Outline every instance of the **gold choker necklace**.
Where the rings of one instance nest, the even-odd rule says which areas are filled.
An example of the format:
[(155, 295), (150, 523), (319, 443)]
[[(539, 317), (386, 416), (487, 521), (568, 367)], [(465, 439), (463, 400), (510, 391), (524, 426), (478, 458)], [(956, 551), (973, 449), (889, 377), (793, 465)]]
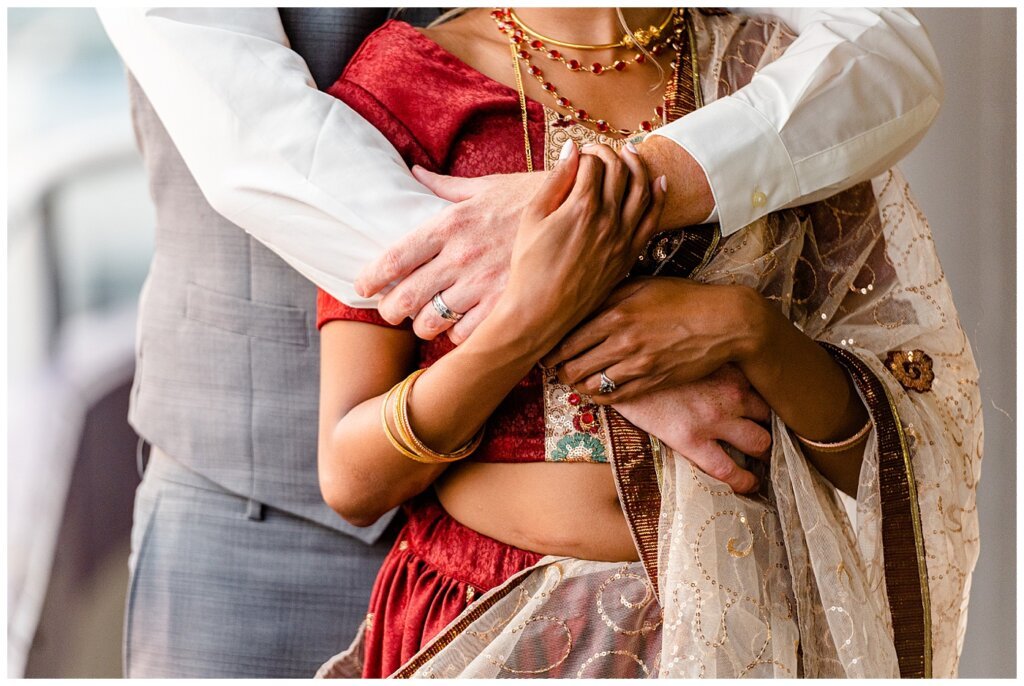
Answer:
[(651, 25), (645, 29), (638, 29), (630, 33), (626, 33), (618, 42), (606, 44), (580, 44), (561, 41), (543, 35), (526, 25), (510, 7), (504, 10), (508, 16), (524, 33), (537, 39), (560, 47), (581, 50), (602, 50), (639, 47), (644, 48), (653, 41), (657, 40), (675, 16), (676, 10), (672, 8), (662, 23), (658, 26)]

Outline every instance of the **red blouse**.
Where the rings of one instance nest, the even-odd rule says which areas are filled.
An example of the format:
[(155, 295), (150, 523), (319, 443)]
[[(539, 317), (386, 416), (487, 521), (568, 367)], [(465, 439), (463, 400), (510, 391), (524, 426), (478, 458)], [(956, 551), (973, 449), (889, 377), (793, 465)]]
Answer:
[[(391, 20), (372, 34), (360, 47), (337, 82), (328, 90), (379, 129), (409, 163), (452, 176), (470, 177), (526, 171), (521, 111), (517, 91), (480, 73), (404, 22)], [(471, 459), (489, 462), (545, 461), (544, 377), (540, 368), (535, 368), (505, 397), (488, 422), (483, 442)], [(321, 290), (318, 295), (318, 327), (335, 320), (355, 320), (391, 327), (374, 309), (350, 308)], [(533, 100), (527, 103), (534, 168), (543, 169), (545, 128), (543, 107)], [(445, 335), (431, 341), (418, 341), (418, 367), (427, 367), (455, 347)], [(574, 421), (586, 430), (596, 413), (582, 397), (576, 396), (581, 419)], [(604, 450), (587, 453), (587, 461), (603, 461)], [(564, 450), (556, 454), (569, 456), (572, 451)]]

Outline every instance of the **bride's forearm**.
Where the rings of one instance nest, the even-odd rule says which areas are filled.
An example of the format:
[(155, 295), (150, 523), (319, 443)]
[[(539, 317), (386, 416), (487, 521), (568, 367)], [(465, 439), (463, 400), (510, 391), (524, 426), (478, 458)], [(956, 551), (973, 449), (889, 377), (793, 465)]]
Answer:
[(546, 335), (537, 335), (533, 327), (527, 327), (499, 304), (496, 309), (464, 343), (432, 365), (416, 382), (408, 399), (408, 409), (410, 422), (416, 434), (426, 445), (439, 452), (453, 451), (471, 439), (504, 398), (530, 371), (553, 344)]
[[(755, 299), (746, 307), (753, 324), (753, 334), (737, 361), (749, 381), (787, 426), (797, 434), (812, 441), (826, 443), (840, 442), (856, 434), (868, 422), (868, 415), (849, 376), (824, 349), (766, 303), (763, 299), (750, 292)], [(801, 449), (812, 463), (835, 486), (850, 494), (856, 493), (864, 446), (863, 442), (841, 452), (822, 452), (804, 444)]]
[[(524, 335), (539, 330), (498, 306), (493, 315), (461, 346), (441, 358), (416, 380), (406, 401), (411, 428), (421, 442), (436, 452), (453, 452), (470, 441), (508, 392), (518, 384), (552, 343), (543, 335)], [(423, 491), (444, 471), (446, 465), (420, 463), (404, 455), (391, 444), (382, 425), (382, 404), (387, 397), (386, 387), (400, 379), (405, 367), (400, 366), (392, 372), (392, 379), (376, 387), (376, 394), (348, 410), (336, 421), (327, 420), (329, 429), (322, 435), (320, 453), (321, 488), (330, 506), (350, 522), (359, 525), (368, 525), (392, 508)], [(393, 436), (400, 435), (390, 410), (383, 415)]]

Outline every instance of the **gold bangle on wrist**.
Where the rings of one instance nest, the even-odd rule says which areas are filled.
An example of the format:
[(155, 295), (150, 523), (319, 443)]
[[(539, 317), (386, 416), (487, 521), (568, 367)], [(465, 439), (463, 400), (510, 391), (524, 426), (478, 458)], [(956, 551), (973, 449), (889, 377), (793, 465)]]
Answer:
[(869, 433), (873, 425), (873, 421), (869, 418), (867, 423), (855, 434), (851, 437), (838, 442), (821, 442), (808, 439), (794, 432), (793, 435), (804, 445), (818, 452), (827, 453), (833, 453), (842, 452), (856, 446), (865, 440)]
[(483, 437), (483, 427), (465, 444), (451, 453), (439, 453), (426, 446), (414, 433), (408, 415), (408, 395), (413, 385), (425, 369), (421, 369), (411, 374), (399, 389), (397, 398), (394, 406), (396, 426), (402, 439), (412, 451), (416, 453), (421, 461), (429, 463), (445, 463), (457, 461), (467, 457), (479, 447)]
[[(440, 453), (430, 449), (413, 432), (408, 415), (407, 399), (412, 386), (425, 369), (421, 369), (412, 373), (404, 380), (391, 389), (382, 406), (382, 422), (386, 434), (394, 447), (405, 456), (418, 462), (428, 464), (440, 464), (458, 461), (472, 454), (479, 446), (483, 437), (484, 427), (464, 445), (451, 453)], [(399, 435), (398, 439), (392, 434), (386, 419), (387, 408), (390, 403), (395, 425)]]
[(381, 423), (385, 435), (394, 448), (404, 456), (417, 461), (421, 461), (417, 455), (412, 452), (395, 437), (390, 428), (387, 421), (387, 409), (398, 388), (402, 385), (404, 381), (398, 383), (389, 390), (384, 399), (381, 405)]

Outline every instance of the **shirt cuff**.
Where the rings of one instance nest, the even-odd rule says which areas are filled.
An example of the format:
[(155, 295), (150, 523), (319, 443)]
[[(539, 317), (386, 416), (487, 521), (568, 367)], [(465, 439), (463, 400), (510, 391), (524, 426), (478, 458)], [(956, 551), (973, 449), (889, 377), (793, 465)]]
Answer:
[(665, 137), (684, 147), (705, 171), (714, 198), (722, 235), (729, 235), (768, 213), (782, 207), (801, 196), (798, 179), (793, 163), (778, 131), (758, 110), (736, 98), (724, 97), (650, 133)]

